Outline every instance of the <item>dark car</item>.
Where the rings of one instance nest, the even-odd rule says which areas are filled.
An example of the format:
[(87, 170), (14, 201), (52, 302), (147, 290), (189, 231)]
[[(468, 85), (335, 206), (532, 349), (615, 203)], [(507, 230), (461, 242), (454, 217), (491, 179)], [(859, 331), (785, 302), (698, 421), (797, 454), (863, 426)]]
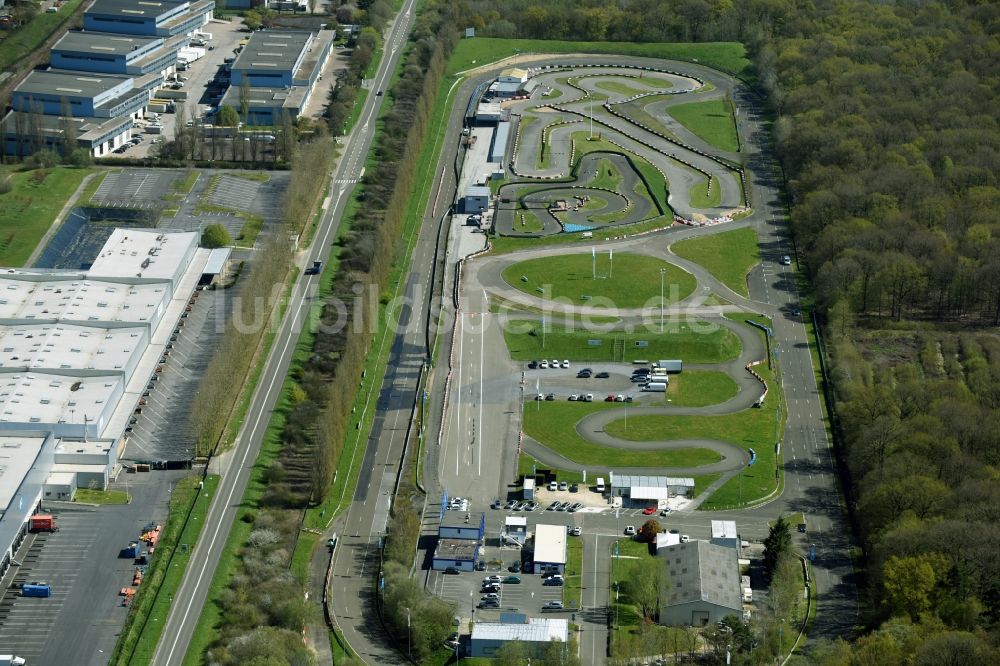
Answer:
[(563, 586), (564, 580), (561, 576), (555, 575), (549, 578), (548, 578), (543, 581), (543, 586)]
[(500, 608), (499, 601), (494, 599), (483, 599), (477, 604), (477, 608), (481, 609)]
[(609, 378), (610, 374), (607, 372), (600, 372), (595, 375), (596, 378)]
[(589, 371), (585, 370), (582, 370), (576, 374), (577, 378), (590, 378), (593, 374)]
[(485, 571), (487, 567), (486, 566), (486, 562), (482, 560), (481, 560), (476, 563), (476, 567), (475, 567), (477, 571)]
[(536, 369), (538, 366), (538, 362), (534, 360), (531, 360), (526, 366), (530, 369)]
[(461, 573), (460, 570), (455, 567), (447, 567), (444, 571), (445, 574), (453, 575), (457, 575)]
[(521, 566), (520, 562), (514, 562), (513, 564), (508, 567), (508, 571), (512, 572), (513, 573), (519, 573), (521, 570)]
[(579, 486), (577, 483), (573, 483), (568, 490), (572, 493), (577, 493), (579, 490)]
[(381, 90), (377, 91), (376, 96), (383, 96), (383, 92), (384, 91)]

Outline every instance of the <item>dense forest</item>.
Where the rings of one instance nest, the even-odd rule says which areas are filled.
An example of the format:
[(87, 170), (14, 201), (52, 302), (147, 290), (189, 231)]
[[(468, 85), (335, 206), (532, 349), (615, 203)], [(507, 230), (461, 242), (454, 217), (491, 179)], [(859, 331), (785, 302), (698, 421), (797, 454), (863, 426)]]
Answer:
[(792, 224), (800, 261), (808, 273), (830, 352), (840, 450), (861, 544), (859, 566), (865, 567), (866, 626), (858, 640), (814, 647), (807, 662), (826, 664), (998, 664), (1000, 599), (1000, 337), (994, 327), (1000, 324), (1000, 135), (998, 101), (1000, 78), (1000, 4), (986, 1), (886, 2), (811, 0), (471, 0), (479, 35), (579, 40), (664, 41), (740, 41), (754, 64), (741, 75), (766, 97), (773, 114), (776, 151), (785, 171)]

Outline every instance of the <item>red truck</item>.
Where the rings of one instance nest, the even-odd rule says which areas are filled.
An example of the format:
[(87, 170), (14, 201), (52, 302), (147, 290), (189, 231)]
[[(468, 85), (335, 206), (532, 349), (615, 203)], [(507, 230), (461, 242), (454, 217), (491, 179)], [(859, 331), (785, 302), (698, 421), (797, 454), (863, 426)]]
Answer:
[(37, 514), (29, 517), (29, 531), (33, 533), (44, 532), (54, 532), (58, 531), (55, 517), (47, 514)]

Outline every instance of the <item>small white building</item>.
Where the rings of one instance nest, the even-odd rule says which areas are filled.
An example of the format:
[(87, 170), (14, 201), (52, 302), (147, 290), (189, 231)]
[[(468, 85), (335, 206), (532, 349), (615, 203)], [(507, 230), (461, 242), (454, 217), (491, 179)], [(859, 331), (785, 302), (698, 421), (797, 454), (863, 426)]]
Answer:
[(538, 524), (535, 529), (534, 546), (534, 573), (539, 574), (549, 571), (561, 574), (565, 573), (567, 556), (566, 533), (566, 527), (562, 525), (554, 525)]
[(690, 494), (694, 487), (694, 478), (665, 477), (640, 475), (616, 474), (610, 474), (612, 497), (620, 497), (622, 508), (645, 508), (649, 507), (660, 508), (665, 507), (668, 499), (673, 496)]
[(523, 545), (527, 534), (527, 518), (524, 516), (507, 516), (505, 519), (504, 531), (506, 536), (506, 543), (513, 545)]
[(713, 520), (711, 523), (712, 534), (711, 543), (717, 545), (737, 549), (739, 548), (740, 542), (739, 536), (736, 529), (736, 525), (735, 521), (727, 520)]
[(503, 69), (497, 79), (498, 82), (505, 83), (513, 83), (522, 84), (527, 82), (528, 78), (528, 72), (526, 69), (510, 67), (512, 68)]
[(530, 501), (534, 500), (535, 488), (535, 479), (530, 477), (526, 477), (523, 482), (522, 494), (523, 500)]
[(558, 641), (565, 644), (568, 640), (568, 618), (532, 618), (519, 614), (502, 614), (502, 622), (478, 622), (473, 625), (470, 644), (470, 657), (491, 658), (506, 644), (515, 641), (521, 642), (530, 656), (540, 658), (551, 641)]

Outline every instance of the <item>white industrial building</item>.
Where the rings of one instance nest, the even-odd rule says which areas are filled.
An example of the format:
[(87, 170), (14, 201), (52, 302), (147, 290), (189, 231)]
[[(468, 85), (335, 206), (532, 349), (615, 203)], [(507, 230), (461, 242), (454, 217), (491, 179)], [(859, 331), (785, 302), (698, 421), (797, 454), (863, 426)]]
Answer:
[(549, 571), (561, 574), (565, 573), (566, 562), (567, 558), (566, 527), (562, 525), (553, 525), (539, 524), (535, 526), (533, 559), (534, 563), (534, 573), (539, 574)]
[(118, 458), (126, 443), (128, 422), (161, 358), (162, 352), (205, 269), (212, 251), (198, 248), (197, 232), (169, 233), (151, 230), (119, 229), (114, 231), (87, 272), (11, 268), (0, 274), (0, 523), (0, 576), (5, 572), (26, 531), (27, 518), (47, 501), (71, 500), (77, 487), (104, 489), (120, 468)]
[(473, 625), (470, 644), (471, 657), (489, 658), (508, 643), (517, 641), (523, 644), (529, 656), (540, 658), (552, 640), (567, 644), (569, 624), (566, 618), (529, 618), (524, 614), (506, 613), (501, 615), (501, 622), (478, 622)]
[(694, 478), (682, 478), (638, 475), (618, 474), (610, 473), (610, 486), (612, 498), (620, 498), (622, 508), (644, 508), (649, 507), (662, 508), (667, 506), (667, 501), (670, 497), (685, 496), (693, 492), (694, 484)]

